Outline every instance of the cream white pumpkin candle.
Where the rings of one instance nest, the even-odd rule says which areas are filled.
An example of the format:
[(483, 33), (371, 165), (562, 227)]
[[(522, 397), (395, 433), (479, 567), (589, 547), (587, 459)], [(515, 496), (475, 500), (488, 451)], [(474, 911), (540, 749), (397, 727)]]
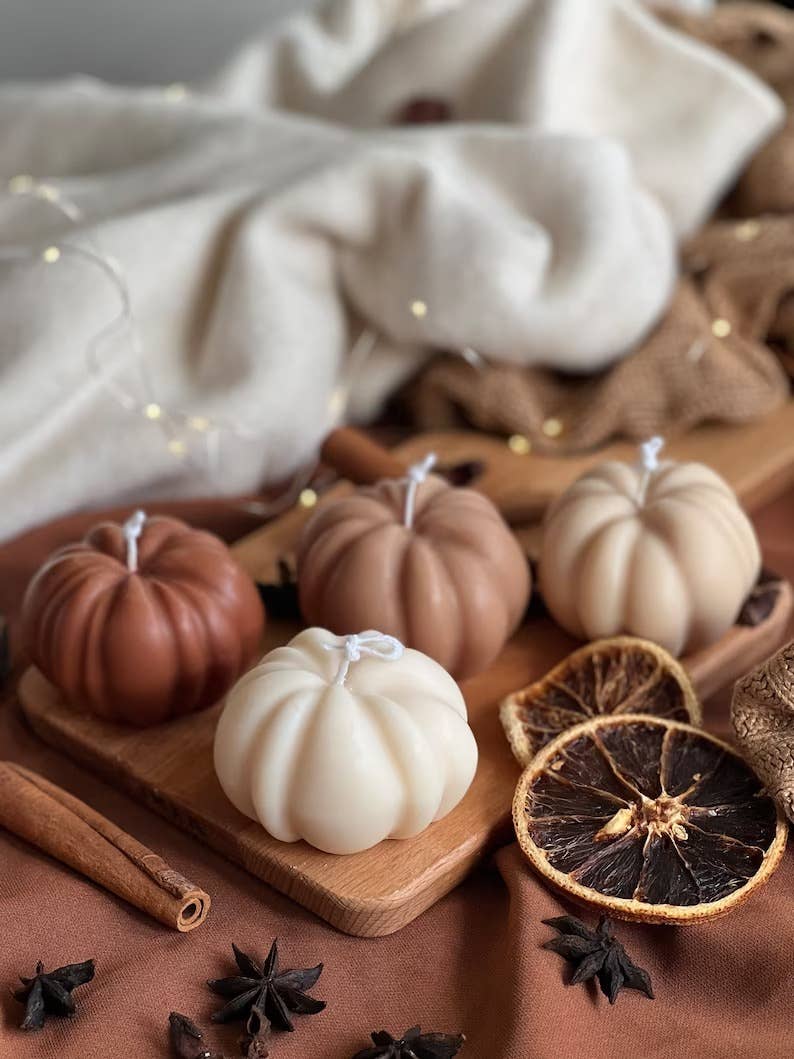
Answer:
[(477, 745), (467, 722), (466, 704), (456, 683), (437, 662), (374, 630), (341, 638), (321, 628), (310, 628), (264, 657), (230, 692), (216, 732), (214, 755), (216, 772), (224, 792), (240, 812), (259, 821), (274, 838), (289, 842), (302, 839), (328, 853), (346, 854), (365, 850), (385, 838), (410, 838), (447, 813), (461, 800), (473, 778), (477, 761)]
[(634, 466), (617, 461), (603, 462), (584, 474), (551, 506), (545, 521), (539, 568), (541, 590), (551, 615), (567, 632), (587, 640), (628, 633), (654, 641), (678, 656), (715, 642), (732, 626), (760, 571), (760, 550), (754, 530), (726, 481), (705, 465), (692, 462), (659, 461), (663, 440), (655, 437), (640, 447), (640, 458)]

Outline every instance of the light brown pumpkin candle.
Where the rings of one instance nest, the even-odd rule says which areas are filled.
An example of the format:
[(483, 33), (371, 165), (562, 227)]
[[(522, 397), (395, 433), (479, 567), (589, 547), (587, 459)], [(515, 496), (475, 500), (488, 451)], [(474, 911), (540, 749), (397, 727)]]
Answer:
[(209, 911), (211, 901), (207, 893), (171, 868), (156, 854), (86, 804), (41, 776), (17, 764), (0, 761), (0, 825), (9, 831), (79, 872), (164, 924), (182, 932), (193, 930), (203, 922)]
[(457, 678), (465, 678), (487, 669), (519, 622), (527, 605), (531, 583), (527, 561), (518, 543), (493, 504), (485, 496), (470, 489), (452, 487), (431, 473), (433, 458), (427, 458), (396, 479), (388, 478), (343, 498), (320, 506), (305, 528), (298, 547), (298, 579), (301, 610), (308, 622), (342, 635), (374, 627), (433, 658)]

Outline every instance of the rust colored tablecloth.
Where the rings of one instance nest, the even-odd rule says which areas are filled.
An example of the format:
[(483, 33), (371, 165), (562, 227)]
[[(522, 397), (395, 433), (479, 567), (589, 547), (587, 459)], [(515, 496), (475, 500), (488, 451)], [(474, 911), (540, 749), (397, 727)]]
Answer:
[[(344, 936), (41, 744), (25, 726), (14, 700), (7, 696), (0, 712), (0, 754), (38, 770), (116, 821), (211, 893), (214, 905), (206, 924), (189, 936), (173, 933), (4, 832), (0, 832), (0, 1051), (2, 1059), (157, 1059), (168, 1054), (166, 1028), (169, 1010), (180, 1010), (207, 1027), (212, 1045), (234, 1056), (238, 1030), (215, 1031), (208, 1022), (216, 1000), (204, 985), (207, 978), (231, 973), (231, 941), (262, 954), (278, 935), (287, 965), (310, 966), (323, 959), (326, 969), (315, 992), (329, 1003), (321, 1016), (299, 1018), (295, 1034), (278, 1034), (272, 1052), (274, 1059), (345, 1059), (365, 1045), (370, 1029), (402, 1030), (418, 1021), (424, 1028), (466, 1032), (468, 1040), (462, 1055), (472, 1059), (789, 1059), (794, 1053), (794, 854), (790, 849), (774, 879), (743, 908), (712, 925), (682, 929), (619, 925), (618, 934), (636, 960), (650, 971), (658, 998), (653, 1003), (636, 993), (623, 993), (613, 1009), (592, 988), (566, 988), (564, 961), (538, 946), (552, 933), (540, 923), (564, 908), (527, 870), (515, 845), (506, 848), (449, 896), (397, 935), (372, 941)], [(79, 991), (79, 1017), (72, 1023), (53, 1019), (38, 1035), (16, 1030), (22, 1009), (8, 994), (17, 974), (29, 974), (39, 958), (49, 967), (90, 957), (97, 959), (96, 981)], [(93, 520), (81, 515), (31, 533), (0, 548), (0, 610), (13, 616), (28, 576), (54, 545), (73, 538)], [(757, 513), (767, 563), (794, 579), (794, 492)], [(209, 503), (188, 507), (186, 516), (231, 538), (253, 527), (252, 520), (231, 504)], [(728, 695), (708, 705), (706, 720), (710, 729), (726, 731)], [(185, 504), (168, 508), (184, 514)]]

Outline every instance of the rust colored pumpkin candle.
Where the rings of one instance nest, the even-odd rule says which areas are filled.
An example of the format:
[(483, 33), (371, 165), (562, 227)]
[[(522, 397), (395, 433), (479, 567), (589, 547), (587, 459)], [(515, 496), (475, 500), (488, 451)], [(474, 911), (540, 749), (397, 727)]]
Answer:
[(530, 591), (529, 566), (514, 536), (491, 501), (474, 490), (452, 487), (431, 472), (435, 459), (432, 454), (400, 478), (384, 480), (333, 503), (321, 506), (305, 528), (298, 548), (298, 578), (301, 609), (307, 620), (342, 635), (364, 628), (378, 628), (437, 661), (459, 680), (481, 671), (492, 662), (524, 614)]
[(565, 630), (582, 639), (597, 639), (626, 633), (656, 642), (677, 656), (714, 643), (734, 624), (744, 602), (758, 579), (761, 552), (752, 526), (727, 483), (707, 466), (692, 462), (658, 461), (663, 439), (654, 438), (642, 445), (640, 459), (636, 466), (608, 460), (585, 473), (555, 503), (547, 514), (540, 558), (539, 577), (543, 596), (553, 617)]
[(256, 587), (220, 539), (169, 517), (148, 518), (139, 510), (125, 524), (103, 523), (92, 529), (83, 541), (57, 550), (40, 569), (28, 587), (23, 607), (24, 632), (34, 662), (72, 705), (107, 719), (147, 727), (209, 706), (218, 701), (256, 656), (262, 635), (264, 616)]

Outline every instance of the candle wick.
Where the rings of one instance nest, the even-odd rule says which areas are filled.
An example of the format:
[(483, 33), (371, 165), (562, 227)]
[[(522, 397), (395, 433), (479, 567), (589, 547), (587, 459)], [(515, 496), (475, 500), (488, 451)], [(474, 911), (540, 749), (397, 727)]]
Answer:
[(352, 662), (358, 661), (364, 656), (374, 657), (384, 661), (395, 661), (402, 657), (404, 650), (403, 644), (394, 637), (372, 630), (356, 634), (352, 634), (343, 638), (341, 642), (327, 642), (322, 645), (325, 650), (341, 650), (345, 652), (333, 682), (334, 685), (343, 685), (346, 679)]
[(660, 436), (654, 436), (640, 445), (640, 467), (642, 472), (639, 485), (637, 501), (640, 506), (644, 504), (649, 486), (652, 478), (659, 468), (659, 455), (665, 444), (665, 439)]
[(147, 517), (143, 510), (138, 510), (123, 524), (122, 529), (127, 548), (126, 565), (129, 572), (136, 572), (138, 568), (138, 541), (141, 535)]
[(409, 467), (406, 477), (400, 480), (406, 484), (405, 503), (403, 517), (403, 525), (407, 528), (412, 528), (414, 519), (416, 495), (419, 487), (426, 479), (436, 463), (437, 457), (435, 453), (431, 452), (421, 461)]

